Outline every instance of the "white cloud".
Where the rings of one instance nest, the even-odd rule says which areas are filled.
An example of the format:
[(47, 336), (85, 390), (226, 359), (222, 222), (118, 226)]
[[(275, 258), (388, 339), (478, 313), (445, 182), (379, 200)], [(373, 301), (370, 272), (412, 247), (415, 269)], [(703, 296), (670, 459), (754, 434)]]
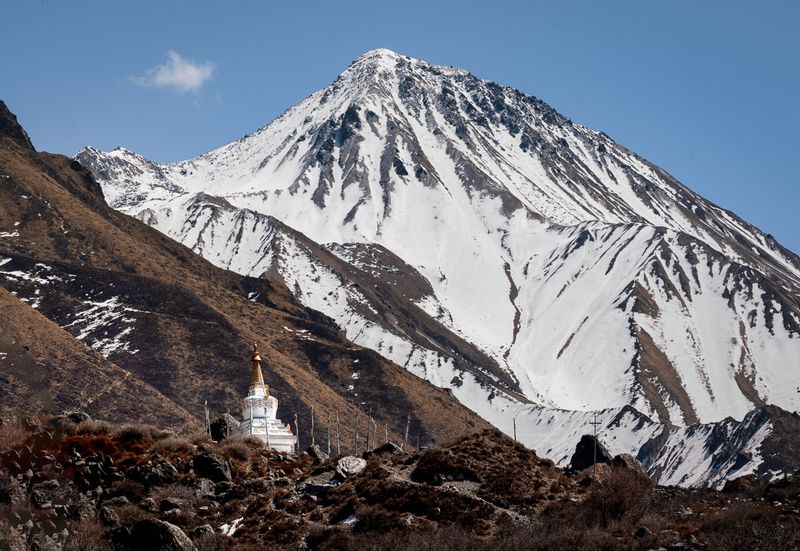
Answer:
[(144, 87), (167, 88), (179, 93), (185, 93), (190, 92), (197, 93), (202, 87), (213, 75), (216, 65), (210, 61), (199, 63), (185, 58), (174, 51), (167, 51), (167, 62), (147, 70), (144, 76), (132, 78), (134, 82)]

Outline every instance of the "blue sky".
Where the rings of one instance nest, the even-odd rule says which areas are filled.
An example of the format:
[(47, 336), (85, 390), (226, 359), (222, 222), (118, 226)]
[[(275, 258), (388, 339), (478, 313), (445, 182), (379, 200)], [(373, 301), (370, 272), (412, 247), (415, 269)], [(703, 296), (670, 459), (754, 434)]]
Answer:
[(16, 113), (38, 149), (73, 154), (85, 144), (107, 149), (122, 145), (160, 162), (181, 160), (220, 146), (264, 125), (288, 107), (333, 80), (354, 58), (368, 49), (384, 47), (431, 62), (462, 67), (483, 78), (509, 85), (541, 98), (573, 120), (601, 131), (662, 167), (690, 187), (769, 232), (794, 251), (800, 253), (800, 178), (797, 165), (800, 131), (800, 2), (679, 1), (601, 1), (371, 2), (108, 2), (14, 2), (4, 5), (5, 30), (0, 36), (0, 97)]

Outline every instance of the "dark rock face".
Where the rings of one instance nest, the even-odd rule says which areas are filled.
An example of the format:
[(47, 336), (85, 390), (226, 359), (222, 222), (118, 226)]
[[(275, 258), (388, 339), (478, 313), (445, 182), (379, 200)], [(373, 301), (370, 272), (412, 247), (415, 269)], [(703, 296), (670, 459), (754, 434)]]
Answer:
[(196, 475), (205, 478), (207, 478), (215, 482), (231, 481), (231, 471), (230, 467), (226, 461), (215, 455), (209, 454), (195, 457), (192, 462), (192, 467)]
[(188, 536), (178, 527), (165, 521), (155, 520), (143, 520), (136, 523), (131, 531), (130, 538), (132, 548), (150, 551), (193, 551), (195, 548)]
[(212, 440), (220, 441), (237, 433), (240, 422), (231, 415), (227, 413), (224, 413), (211, 423), (210, 427)]
[(8, 137), (27, 149), (35, 150), (26, 132), (18, 122), (16, 116), (9, 110), (4, 102), (0, 100), (0, 137)]
[(570, 466), (573, 470), (581, 471), (594, 465), (595, 443), (597, 447), (596, 458), (597, 463), (609, 463), (613, 460), (611, 456), (604, 446), (591, 435), (583, 435), (576, 447), (576, 450), (571, 459)]

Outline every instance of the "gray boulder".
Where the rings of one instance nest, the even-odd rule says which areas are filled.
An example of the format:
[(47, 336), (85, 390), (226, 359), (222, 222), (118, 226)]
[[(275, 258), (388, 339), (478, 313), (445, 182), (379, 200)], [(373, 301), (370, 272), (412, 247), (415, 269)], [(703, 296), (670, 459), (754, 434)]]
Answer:
[(130, 534), (130, 541), (132, 549), (145, 549), (149, 551), (194, 551), (195, 548), (188, 536), (178, 527), (165, 521), (150, 519), (138, 521), (133, 527)]
[(229, 464), (223, 459), (218, 456), (211, 454), (199, 455), (192, 460), (192, 467), (196, 476), (209, 479), (215, 482), (227, 481), (231, 481), (231, 470)]
[(353, 456), (345, 456), (337, 461), (336, 472), (341, 478), (347, 478), (359, 473), (365, 468), (367, 463), (364, 459)]

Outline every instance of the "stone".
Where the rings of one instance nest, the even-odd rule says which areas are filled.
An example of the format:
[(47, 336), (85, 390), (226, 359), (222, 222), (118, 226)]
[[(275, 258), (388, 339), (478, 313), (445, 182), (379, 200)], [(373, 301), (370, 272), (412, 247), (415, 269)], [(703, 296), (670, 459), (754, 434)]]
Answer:
[(213, 534), (214, 531), (212, 526), (208, 524), (204, 524), (195, 528), (191, 531), (190, 536), (193, 540), (209, 534)]
[(757, 488), (758, 488), (759, 482), (758, 478), (754, 475), (745, 475), (740, 477), (732, 479), (726, 481), (722, 491), (724, 493), (730, 494), (732, 493), (736, 494), (741, 493), (750, 492)]
[(249, 494), (265, 494), (273, 491), (275, 486), (273, 481), (262, 478), (257, 479), (251, 479), (244, 482), (243, 485)]
[(159, 460), (150, 467), (142, 470), (141, 479), (143, 483), (149, 486), (159, 486), (174, 483), (178, 477), (178, 471), (171, 463), (165, 460)]
[(640, 526), (633, 534), (634, 538), (638, 539), (642, 539), (644, 538), (654, 536), (651, 530), (645, 526)]
[(117, 496), (108, 499), (104, 501), (103, 505), (110, 507), (120, 507), (125, 506), (131, 504), (127, 497), (123, 496)]
[(160, 505), (160, 511), (165, 512), (175, 510), (181, 510), (190, 503), (187, 500), (173, 497), (168, 497), (161, 500)]
[(227, 481), (231, 481), (231, 470), (229, 464), (221, 458), (212, 454), (205, 454), (194, 457), (192, 461), (192, 468), (197, 476), (210, 479), (215, 482)]
[(79, 520), (83, 520), (97, 516), (97, 508), (94, 500), (85, 494), (80, 494), (75, 503), (70, 506), (69, 511), (71, 516)]
[(130, 534), (130, 547), (134, 549), (146, 549), (149, 551), (194, 551), (195, 548), (188, 536), (177, 526), (165, 521), (150, 519), (138, 521), (133, 527)]
[(611, 459), (611, 465), (616, 468), (623, 468), (632, 471), (639, 476), (645, 479), (650, 480), (648, 475), (639, 461), (630, 454), (620, 454)]
[(110, 507), (106, 505), (102, 505), (100, 509), (99, 519), (106, 525), (113, 527), (118, 526), (120, 521), (118, 514)]
[(215, 494), (215, 486), (214, 482), (209, 479), (205, 478), (201, 478), (195, 480), (193, 484), (194, 495), (199, 498), (212, 498)]
[(402, 453), (400, 447), (392, 442), (388, 442), (364, 454), (365, 458), (370, 457), (376, 457), (389, 456), (397, 454)]
[(361, 472), (366, 466), (366, 460), (353, 456), (347, 456), (337, 460), (336, 471), (341, 478), (347, 478)]
[(318, 464), (323, 463), (329, 458), (328, 454), (322, 451), (318, 445), (311, 445), (306, 451), (307, 454), (314, 459), (314, 463)]
[(571, 459), (570, 466), (573, 470), (580, 472), (594, 465), (594, 456), (595, 442), (597, 445), (597, 449), (596, 456), (598, 464), (605, 463), (610, 463), (612, 459), (611, 456), (604, 446), (591, 435), (583, 435), (576, 447), (576, 450)]
[(144, 510), (153, 513), (159, 512), (159, 506), (153, 498), (145, 498), (140, 502), (139, 506)]

